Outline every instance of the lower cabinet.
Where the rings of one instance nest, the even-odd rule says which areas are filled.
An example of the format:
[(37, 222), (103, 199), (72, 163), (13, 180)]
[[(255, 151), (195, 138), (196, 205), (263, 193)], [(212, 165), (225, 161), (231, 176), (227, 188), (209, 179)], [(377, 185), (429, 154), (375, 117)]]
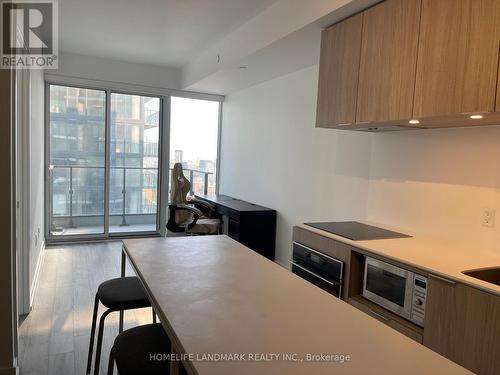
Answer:
[(349, 298), (348, 303), (353, 306), (397, 331), (417, 342), (422, 345), (422, 334), (423, 330), (417, 326), (374, 304), (360, 296)]
[(343, 299), (353, 306), (394, 329), (458, 364), (479, 375), (500, 375), (500, 296), (488, 293), (479, 289), (432, 274), (428, 276), (424, 329), (369, 301), (361, 296), (363, 280), (364, 260), (364, 253), (343, 243), (299, 227), (294, 227), (293, 240), (343, 261), (345, 265), (344, 272)]
[(500, 374), (500, 297), (453, 281), (430, 274), (428, 280), (428, 286), (424, 335), (424, 345), (447, 358), (480, 375)]

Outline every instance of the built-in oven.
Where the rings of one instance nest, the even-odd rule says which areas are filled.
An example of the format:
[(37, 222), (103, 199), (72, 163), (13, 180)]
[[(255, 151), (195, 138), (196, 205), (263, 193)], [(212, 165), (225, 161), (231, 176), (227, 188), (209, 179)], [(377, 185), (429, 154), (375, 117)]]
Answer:
[(423, 276), (407, 270), (376, 259), (369, 257), (365, 257), (365, 263), (363, 289), (362, 295), (373, 302), (413, 322), (418, 325), (423, 326), (425, 315), (425, 306), (427, 291), (427, 278)]
[(293, 273), (321, 288), (339, 298), (341, 298), (343, 266), (343, 262), (316, 250), (297, 242), (293, 242), (293, 251), (291, 263), (291, 269)]

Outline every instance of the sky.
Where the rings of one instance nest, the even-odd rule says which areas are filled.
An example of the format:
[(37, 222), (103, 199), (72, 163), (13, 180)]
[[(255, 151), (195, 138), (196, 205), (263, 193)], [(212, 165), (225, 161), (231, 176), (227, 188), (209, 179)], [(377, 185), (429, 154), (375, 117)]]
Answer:
[(183, 155), (184, 161), (194, 161), (198, 159), (216, 160), (217, 152), (218, 121), (219, 111), (219, 103), (212, 101), (173, 97), (171, 99), (170, 159), (174, 161), (174, 156), (175, 150), (184, 150)]

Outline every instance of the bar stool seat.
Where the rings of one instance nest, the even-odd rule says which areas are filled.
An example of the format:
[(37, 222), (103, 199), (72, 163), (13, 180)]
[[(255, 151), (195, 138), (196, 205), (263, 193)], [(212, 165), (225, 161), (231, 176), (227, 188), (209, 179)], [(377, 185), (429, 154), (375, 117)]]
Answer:
[[(108, 309), (100, 316), (99, 323), (95, 356), (94, 375), (98, 375), (99, 371), (105, 319), (110, 313), (117, 311), (122, 311), (140, 308), (151, 307), (146, 292), (137, 277), (120, 277), (103, 282), (99, 286), (95, 298), (87, 364), (86, 374), (90, 374), (91, 370), (94, 341), (96, 330), (99, 301)], [(153, 310), (153, 320), (156, 324), (156, 315)], [(119, 332), (121, 333), (122, 325), (120, 320)]]
[(170, 361), (164, 355), (170, 354), (171, 350), (171, 343), (161, 324), (158, 323), (139, 326), (124, 331), (116, 337), (112, 348), (110, 354), (108, 369), (108, 375), (112, 375), (115, 362), (120, 375), (136, 375), (140, 374), (157, 375), (168, 375), (170, 372)]
[(104, 306), (110, 309), (119, 310), (124, 310), (149, 307), (150, 303), (143, 287), (137, 277), (122, 277), (108, 280), (100, 284), (97, 291), (97, 297)]

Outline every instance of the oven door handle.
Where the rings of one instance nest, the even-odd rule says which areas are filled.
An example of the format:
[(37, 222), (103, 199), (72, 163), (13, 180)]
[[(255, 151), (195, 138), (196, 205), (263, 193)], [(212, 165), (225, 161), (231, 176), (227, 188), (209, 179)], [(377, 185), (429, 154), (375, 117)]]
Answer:
[(315, 277), (333, 286), (340, 286), (340, 284), (341, 283), (330, 280), (329, 280), (319, 275), (300, 265), (295, 262), (291, 261), (288, 262), (293, 266), (295, 266)]

